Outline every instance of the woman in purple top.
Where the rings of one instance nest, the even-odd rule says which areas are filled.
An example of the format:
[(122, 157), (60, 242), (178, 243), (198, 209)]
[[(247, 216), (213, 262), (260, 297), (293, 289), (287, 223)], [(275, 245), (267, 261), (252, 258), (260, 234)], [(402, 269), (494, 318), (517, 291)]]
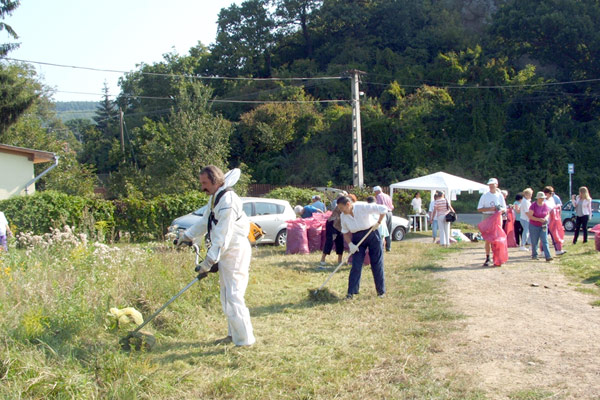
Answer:
[(527, 214), (530, 223), (529, 230), (532, 253), (532, 259), (537, 260), (538, 258), (538, 241), (541, 240), (542, 245), (546, 261), (551, 261), (552, 259), (549, 249), (548, 243), (547, 232), (548, 219), (550, 208), (544, 201), (546, 197), (543, 192), (538, 192), (536, 195), (536, 202), (532, 203)]

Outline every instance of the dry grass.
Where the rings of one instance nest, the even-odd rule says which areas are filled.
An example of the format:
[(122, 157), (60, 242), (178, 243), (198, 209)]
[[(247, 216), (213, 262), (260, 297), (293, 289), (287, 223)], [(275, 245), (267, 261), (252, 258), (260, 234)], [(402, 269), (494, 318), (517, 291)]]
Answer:
[(135, 306), (147, 316), (194, 278), (192, 253), (174, 251), (162, 245), (128, 246), (108, 257), (102, 258), (85, 249), (44, 258), (44, 264), (17, 251), (4, 258), (2, 266), (10, 269), (0, 280), (0, 333), (5, 338), (0, 344), (0, 398), (114, 398), (319, 399), (423, 398), (450, 399), (480, 398), (480, 393), (470, 390), (464, 382), (439, 380), (429, 366), (429, 355), (436, 350), (434, 342), (450, 329), (457, 318), (446, 305), (440, 283), (428, 272), (446, 251), (427, 244), (405, 241), (394, 244), (393, 253), (386, 253), (386, 299), (377, 298), (370, 269), (364, 269), (360, 295), (351, 301), (342, 300), (346, 292), (349, 267), (343, 266), (327, 285), (328, 301), (317, 301), (309, 296), (309, 291), (319, 287), (331, 271), (315, 269), (321, 255), (285, 255), (282, 249), (266, 246), (254, 250), (250, 281), (246, 297), (258, 343), (248, 349), (218, 342), (228, 331), (218, 297), (218, 277), (212, 276), (195, 285), (147, 326), (155, 335), (158, 342), (151, 353), (124, 353), (119, 351), (118, 339), (123, 333), (106, 330), (102, 321), (109, 307)]

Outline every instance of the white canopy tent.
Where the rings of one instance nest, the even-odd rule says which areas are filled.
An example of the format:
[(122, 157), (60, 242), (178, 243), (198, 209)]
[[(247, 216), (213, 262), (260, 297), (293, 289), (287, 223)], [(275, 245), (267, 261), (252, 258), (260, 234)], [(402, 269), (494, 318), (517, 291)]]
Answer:
[(390, 196), (394, 197), (392, 192), (396, 189), (425, 190), (433, 192), (438, 190), (443, 191), (450, 200), (456, 200), (456, 195), (464, 191), (471, 193), (475, 191), (482, 193), (486, 193), (489, 189), (488, 185), (483, 184), (443, 172), (436, 172), (436, 173), (396, 183), (390, 185)]

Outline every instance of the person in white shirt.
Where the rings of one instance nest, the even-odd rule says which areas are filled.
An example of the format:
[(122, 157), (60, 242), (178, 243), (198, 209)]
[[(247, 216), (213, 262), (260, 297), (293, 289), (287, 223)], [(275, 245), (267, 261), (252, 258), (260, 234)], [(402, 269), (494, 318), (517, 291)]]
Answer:
[(573, 244), (576, 244), (579, 235), (580, 227), (583, 232), (583, 243), (587, 243), (587, 226), (589, 219), (592, 214), (592, 200), (587, 187), (583, 186), (579, 188), (579, 196), (572, 195), (572, 202), (575, 207), (576, 215), (576, 220), (575, 231), (573, 239)]
[(5, 250), (3, 251), (8, 251), (7, 239), (7, 235), (11, 235), (11, 231), (9, 225), (9, 224), (3, 212), (0, 212), (0, 245)]
[[(506, 205), (504, 197), (498, 188), (498, 180), (495, 178), (490, 178), (487, 183), (489, 187), (489, 191), (483, 194), (480, 198), (478, 205), (478, 212), (483, 213), (483, 218), (487, 218), (497, 211), (506, 210)], [(489, 266), (490, 264), (491, 242), (485, 241), (485, 247), (486, 259), (482, 266)]]
[[(370, 204), (362, 202), (353, 203), (349, 197), (345, 196), (338, 199), (338, 206), (341, 212), (341, 230), (353, 256), (346, 299), (352, 299), (359, 291), (362, 268), (366, 250), (368, 249), (376, 289), (378, 297), (384, 297), (386, 291), (385, 286), (383, 254), (381, 237), (377, 229), (386, 216), (388, 209), (385, 205), (375, 204)], [(357, 243), (367, 235), (359, 247)], [(373, 231), (369, 230), (374, 227)]]
[[(412, 208), (413, 214), (418, 215), (422, 213), (422, 200), (419, 192), (417, 192), (414, 196), (411, 202), (411, 206)], [(420, 220), (419, 218), (415, 218), (414, 224), (417, 229), (421, 227), (419, 227)]]
[(523, 198), (520, 205), (520, 219), (523, 230), (520, 250), (523, 251), (530, 251), (526, 246), (530, 243), (529, 226), (529, 218), (527, 214), (531, 205), (531, 200), (533, 192), (532, 188), (526, 188), (523, 192)]

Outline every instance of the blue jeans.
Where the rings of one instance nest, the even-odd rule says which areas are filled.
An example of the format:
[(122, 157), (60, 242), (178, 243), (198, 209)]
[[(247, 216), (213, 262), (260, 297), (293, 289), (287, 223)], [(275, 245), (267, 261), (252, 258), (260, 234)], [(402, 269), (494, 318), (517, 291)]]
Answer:
[(434, 219), (432, 222), (431, 227), (432, 225), (432, 236), (434, 240), (437, 237), (438, 223), (437, 219)]
[[(359, 247), (359, 251), (353, 254), (352, 261), (352, 266), (349, 277), (348, 294), (353, 295), (359, 293), (361, 274), (366, 251), (368, 249), (377, 294), (381, 295), (385, 293), (383, 254), (382, 238), (376, 229), (367, 237)], [(364, 230), (352, 234), (352, 243), (357, 244), (370, 230)]]
[(529, 226), (529, 230), (531, 241), (532, 257), (537, 257), (538, 253), (538, 241), (541, 240), (542, 245), (545, 257), (547, 259), (552, 258), (549, 250), (547, 229), (530, 224)]
[(529, 232), (530, 223), (529, 221), (521, 220), (521, 224), (523, 229), (522, 235), (521, 246), (525, 246), (530, 243), (530, 230)]

